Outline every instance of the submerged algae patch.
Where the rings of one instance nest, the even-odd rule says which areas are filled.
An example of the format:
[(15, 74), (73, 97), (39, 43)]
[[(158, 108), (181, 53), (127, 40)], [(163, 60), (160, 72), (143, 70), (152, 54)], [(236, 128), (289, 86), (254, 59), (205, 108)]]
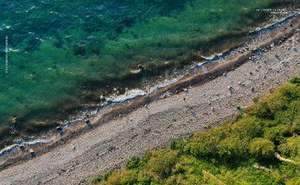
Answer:
[[(262, 15), (256, 12), (255, 8), (271, 6), (273, 0), (237, 1), (211, 0), (207, 1), (201, 0), (149, 0), (143, 1), (135, 0), (127, 1), (115, 0), (111, 1), (105, 0), (93, 0), (72, 2), (56, 0), (32, 1), (6, 1), (0, 0), (0, 15), (2, 19), (0, 25), (0, 38), (9, 37), (10, 48), (19, 50), (16, 52), (9, 52), (9, 74), (0, 73), (0, 121), (4, 123), (13, 116), (28, 118), (37, 110), (44, 110), (57, 109), (62, 112), (65, 103), (71, 108), (80, 103), (81, 92), (84, 90), (83, 85), (91, 81), (103, 84), (108, 80), (121, 79), (129, 73), (131, 69), (140, 64), (159, 63), (167, 61), (180, 61), (184, 55), (188, 55), (208, 42), (225, 35), (246, 32)], [(0, 68), (4, 68), (3, 61)]]

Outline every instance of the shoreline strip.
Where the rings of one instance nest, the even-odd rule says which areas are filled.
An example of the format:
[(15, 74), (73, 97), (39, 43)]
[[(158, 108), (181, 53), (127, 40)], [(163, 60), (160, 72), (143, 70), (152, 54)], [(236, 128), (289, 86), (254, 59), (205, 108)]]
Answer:
[[(273, 37), (268, 39), (261, 43), (255, 48), (245, 52), (240, 55), (221, 63), (211, 65), (211, 64), (207, 66), (210, 70), (204, 73), (202, 72), (196, 74), (183, 76), (184, 77), (176, 82), (165, 87), (163, 87), (152, 93), (148, 95), (139, 97), (131, 101), (118, 105), (114, 106), (106, 112), (91, 118), (93, 127), (96, 127), (104, 123), (131, 112), (137, 109), (142, 106), (144, 106), (151, 102), (161, 98), (162, 95), (167, 92), (176, 93), (183, 91), (183, 89), (192, 85), (200, 85), (209, 81), (225, 73), (234, 69), (248, 61), (252, 54), (263, 48), (268, 47), (273, 43), (281, 42), (283, 40), (288, 38), (293, 35), (300, 24), (299, 17), (298, 13), (294, 18), (288, 21), (289, 27), (280, 31), (282, 32), (273, 33)], [(84, 125), (79, 125), (73, 130), (66, 132), (66, 135), (58, 139), (54, 137), (55, 141), (49, 144), (38, 146), (35, 149), (38, 155), (40, 155), (56, 147), (65, 143), (69, 140), (81, 134), (89, 131)], [(6, 161), (2, 164), (0, 162), (0, 170), (4, 169), (12, 165), (14, 165), (29, 158), (29, 154), (23, 154), (21, 155), (12, 157)], [(291, 27), (291, 23), (293, 26)]]

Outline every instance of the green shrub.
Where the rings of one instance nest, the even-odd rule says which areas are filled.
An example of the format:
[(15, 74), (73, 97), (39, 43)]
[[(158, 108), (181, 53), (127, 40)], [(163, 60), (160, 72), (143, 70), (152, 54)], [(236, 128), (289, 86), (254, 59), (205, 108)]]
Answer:
[[(157, 150), (147, 153), (143, 158), (132, 158), (128, 163), (126, 168), (123, 173), (117, 171), (97, 179), (103, 184), (126, 183), (140, 185), (169, 185), (174, 184), (183, 185), (206, 184), (245, 184), (249, 185), (282, 184), (288, 184), (290, 185), (299, 184), (299, 178), (300, 170), (298, 166), (276, 160), (275, 153), (279, 154), (294, 161), (300, 161), (300, 138), (298, 133), (300, 120), (299, 102), (298, 98), (286, 94), (287, 90), (296, 94), (300, 92), (298, 86), (288, 84), (282, 86), (272, 94), (262, 98), (257, 104), (248, 109), (246, 113), (233, 122), (205, 132), (196, 133), (188, 139), (172, 141), (170, 149)], [(275, 117), (271, 120), (268, 115), (265, 104)], [(259, 112), (264, 112), (261, 116), (257, 116)], [(285, 120), (281, 117), (289, 117)]]
[(156, 178), (163, 179), (168, 177), (172, 172), (172, 170), (178, 159), (178, 155), (176, 151), (168, 150), (157, 150), (159, 151), (155, 151), (150, 154), (150, 158), (144, 169), (149, 173), (156, 177)]
[(285, 135), (290, 135), (291, 131), (291, 129), (289, 125), (280, 125), (273, 127), (265, 128), (264, 133), (264, 137), (269, 140), (275, 143), (281, 143), (285, 141)]
[(259, 118), (264, 119), (268, 119), (273, 120), (275, 116), (274, 112), (273, 111), (270, 107), (268, 103), (264, 102), (260, 102), (256, 107), (255, 112), (254, 110), (254, 115), (258, 117)]
[(244, 117), (236, 122), (230, 126), (231, 128), (229, 133), (228, 133), (231, 137), (233, 134), (242, 138), (248, 138), (261, 137), (263, 133), (263, 128), (266, 126), (264, 121), (259, 120), (254, 117), (250, 116), (244, 116)]
[(296, 162), (298, 160), (300, 160), (300, 136), (294, 136), (296, 137), (292, 137), (288, 138), (286, 142), (278, 146), (278, 149), (280, 153), (288, 157), (296, 158)]
[(248, 140), (247, 138), (229, 137), (220, 142), (218, 145), (218, 154), (221, 159), (223, 158), (224, 159), (234, 161), (241, 160), (241, 158), (245, 157), (246, 153), (247, 155), (248, 144)]
[(184, 144), (184, 140), (182, 139), (174, 139), (176, 140), (172, 140), (170, 146), (171, 149), (174, 150), (178, 150), (182, 152), (183, 150)]
[(292, 78), (289, 82), (293, 84), (300, 85), (300, 77), (296, 77)]
[(136, 169), (140, 167), (141, 163), (141, 159), (138, 157), (132, 157), (127, 163), (126, 167), (129, 169)]
[(300, 185), (300, 177), (294, 177), (296, 178), (289, 179), (286, 183), (286, 185)]
[(256, 138), (252, 140), (249, 145), (249, 150), (250, 154), (259, 159), (266, 159), (273, 158), (275, 153), (275, 146), (270, 140), (262, 138)]
[(225, 138), (225, 134), (221, 128), (219, 128), (211, 130), (211, 132), (204, 132), (195, 134), (186, 144), (184, 148), (185, 152), (189, 153), (196, 157), (206, 157), (217, 156), (218, 152), (217, 146), (220, 141)]

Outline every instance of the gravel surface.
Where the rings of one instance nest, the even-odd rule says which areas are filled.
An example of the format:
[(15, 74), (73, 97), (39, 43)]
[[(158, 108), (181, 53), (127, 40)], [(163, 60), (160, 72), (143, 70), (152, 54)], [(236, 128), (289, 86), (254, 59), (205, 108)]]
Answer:
[(111, 121), (77, 137), (41, 156), (4, 170), (0, 172), (0, 185), (33, 185), (88, 184), (92, 177), (99, 174), (103, 174), (105, 171), (121, 167), (129, 157), (136, 155), (141, 155), (146, 151), (155, 148), (166, 146), (172, 139), (187, 136), (196, 131), (204, 130), (216, 126), (221, 123), (237, 114), (237, 106), (244, 107), (252, 103), (253, 98), (261, 96), (284, 82), (289, 78), (296, 75), (300, 75), (300, 42), (297, 33), (279, 46), (272, 46), (270, 50), (266, 51), (260, 55), (254, 57), (246, 63), (234, 70), (202, 85), (194, 86), (181, 93), (177, 94), (155, 101), (144, 107), (140, 108), (124, 117)]

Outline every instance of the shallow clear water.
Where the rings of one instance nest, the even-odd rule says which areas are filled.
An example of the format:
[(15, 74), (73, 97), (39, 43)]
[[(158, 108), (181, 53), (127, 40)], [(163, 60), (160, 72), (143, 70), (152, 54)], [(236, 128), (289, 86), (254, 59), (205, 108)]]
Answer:
[[(0, 0), (0, 37), (3, 41), (0, 47), (0, 125), (0, 135), (6, 135), (9, 131), (9, 120), (14, 116), (18, 117), (16, 129), (20, 131), (25, 130), (33, 130), (34, 122), (30, 127), (26, 125), (30, 117), (38, 118), (70, 108), (75, 107), (82, 101), (83, 93), (93, 84), (97, 84), (98, 88), (112, 80), (118, 80), (123, 79), (129, 74), (131, 69), (136, 69), (138, 64), (153, 66), (158, 66), (167, 61), (174, 63), (184, 61), (185, 57), (204, 46), (210, 41), (231, 34), (238, 34), (247, 31), (262, 15), (254, 10), (258, 8), (271, 6), (272, 0), (135, 0), (79, 0), (75, 1), (53, 0)], [(9, 57), (8, 74), (5, 74), (4, 49), (4, 37), (8, 35), (9, 47)], [(42, 123), (39, 127), (43, 127)]]

